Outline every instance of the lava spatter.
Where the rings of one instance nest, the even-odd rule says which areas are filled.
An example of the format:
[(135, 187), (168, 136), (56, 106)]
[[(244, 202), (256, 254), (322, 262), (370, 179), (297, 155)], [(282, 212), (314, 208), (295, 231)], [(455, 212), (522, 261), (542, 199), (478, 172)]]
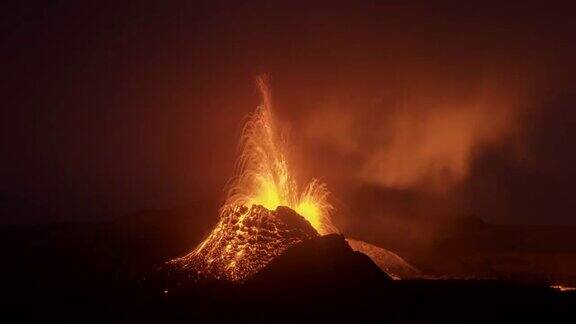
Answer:
[(219, 222), (209, 236), (194, 251), (169, 263), (181, 270), (190, 271), (200, 278), (219, 279), (234, 281), (242, 281), (254, 274), (264, 267), (273, 259), (282, 253), (291, 246), (319, 235), (309, 222), (289, 208), (281, 206), (271, 211), (259, 205), (254, 205), (250, 208), (243, 206), (237, 206), (223, 210)]

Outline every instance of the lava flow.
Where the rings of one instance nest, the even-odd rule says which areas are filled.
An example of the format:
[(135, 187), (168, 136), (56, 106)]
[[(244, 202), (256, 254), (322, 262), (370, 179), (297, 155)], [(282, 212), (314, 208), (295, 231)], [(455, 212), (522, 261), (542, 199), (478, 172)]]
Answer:
[(242, 281), (259, 270), (289, 247), (317, 235), (336, 232), (330, 220), (331, 206), (327, 199), (329, 194), (325, 184), (313, 178), (301, 191), (290, 170), (285, 151), (287, 143), (279, 134), (273, 117), (271, 95), (265, 78), (259, 76), (257, 83), (261, 96), (261, 104), (244, 125), (241, 138), (241, 153), (237, 163), (236, 177), (232, 178), (226, 201), (220, 210), (220, 219), (215, 228), (204, 241), (189, 254), (169, 262), (184, 270), (195, 271), (200, 277), (218, 278), (236, 281)]

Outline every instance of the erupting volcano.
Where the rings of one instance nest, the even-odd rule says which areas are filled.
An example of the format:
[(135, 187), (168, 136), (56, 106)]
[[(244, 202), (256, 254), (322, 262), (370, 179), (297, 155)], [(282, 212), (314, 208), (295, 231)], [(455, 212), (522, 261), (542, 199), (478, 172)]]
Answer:
[(329, 194), (325, 184), (313, 178), (302, 190), (298, 185), (291, 172), (286, 155), (287, 140), (281, 137), (273, 116), (271, 95), (266, 78), (258, 77), (257, 82), (261, 97), (261, 104), (248, 119), (242, 132), (240, 147), (241, 151), (237, 164), (236, 176), (231, 180), (227, 198), (220, 210), (220, 219), (215, 228), (203, 242), (189, 254), (169, 262), (182, 270), (193, 271), (200, 277), (218, 278), (236, 281), (242, 281), (261, 269), (290, 246), (316, 236), (331, 233), (336, 231), (330, 220), (331, 206), (327, 199)]

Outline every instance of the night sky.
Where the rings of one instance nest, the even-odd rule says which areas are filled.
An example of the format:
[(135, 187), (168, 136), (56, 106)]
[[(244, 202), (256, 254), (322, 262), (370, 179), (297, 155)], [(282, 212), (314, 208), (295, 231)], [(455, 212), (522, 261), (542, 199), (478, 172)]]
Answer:
[(0, 111), (0, 224), (29, 224), (68, 220), (81, 221), (106, 219), (144, 208), (169, 208), (198, 201), (223, 199), (225, 182), (231, 177), (243, 118), (259, 104), (254, 78), (263, 72), (270, 76), (277, 116), (292, 138), (292, 157), (300, 178), (318, 177), (326, 181), (340, 210), (348, 210), (365, 191), (374, 192), (392, 207), (386, 209), (400, 217), (407, 213), (470, 215), (497, 223), (576, 224), (576, 200), (572, 197), (576, 174), (575, 130), (576, 106), (576, 24), (571, 10), (549, 1), (537, 7), (523, 4), (444, 2), (406, 4), (402, 1), (351, 1), (347, 3), (304, 1), (168, 1), (110, 1), (15, 1), (2, 5), (0, 40), (2, 107)]

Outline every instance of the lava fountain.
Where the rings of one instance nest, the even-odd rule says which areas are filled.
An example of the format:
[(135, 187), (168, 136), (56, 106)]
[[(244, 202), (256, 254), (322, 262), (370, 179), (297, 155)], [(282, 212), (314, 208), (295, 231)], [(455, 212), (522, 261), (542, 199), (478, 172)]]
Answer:
[(236, 206), (247, 206), (260, 205), (270, 210), (274, 210), (279, 206), (287, 206), (301, 215), (321, 234), (334, 233), (334, 228), (330, 221), (330, 213), (332, 207), (327, 200), (329, 193), (324, 183), (314, 179), (305, 186), (304, 190), (300, 191), (295, 180), (292, 175), (285, 155), (287, 143), (286, 139), (280, 137), (275, 121), (273, 117), (271, 95), (268, 85), (264, 77), (258, 77), (257, 82), (262, 102), (254, 114), (250, 116), (244, 127), (241, 138), (241, 152), (237, 166), (237, 176), (232, 179), (231, 186), (223, 210)]
[(315, 178), (303, 187), (299, 187), (296, 180), (291, 172), (286, 154), (288, 141), (280, 135), (274, 118), (271, 94), (265, 77), (258, 77), (257, 84), (261, 97), (261, 103), (253, 114), (249, 116), (241, 134), (240, 153), (236, 167), (236, 174), (229, 183), (229, 188), (224, 205), (220, 209), (220, 218), (214, 230), (190, 253), (168, 263), (183, 270), (195, 272), (200, 277), (242, 281), (264, 267), (274, 258), (293, 245), (316, 236), (331, 233), (336, 231), (330, 220), (331, 205), (328, 201), (329, 193), (325, 184)]

